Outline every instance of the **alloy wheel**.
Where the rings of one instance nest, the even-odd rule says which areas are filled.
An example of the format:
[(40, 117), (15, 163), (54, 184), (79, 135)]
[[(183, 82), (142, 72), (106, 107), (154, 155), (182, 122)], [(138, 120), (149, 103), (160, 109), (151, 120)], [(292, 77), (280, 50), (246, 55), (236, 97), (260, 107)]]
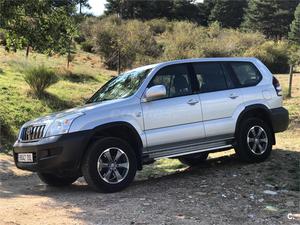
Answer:
[(266, 151), (268, 144), (268, 137), (265, 131), (262, 127), (258, 126), (254, 126), (248, 131), (247, 138), (247, 143), (249, 148), (252, 152), (253, 153), (257, 155), (261, 155)]
[(125, 152), (118, 148), (114, 147), (107, 149), (103, 151), (101, 155), (99, 156), (97, 164), (97, 170), (101, 178), (106, 182), (110, 184), (115, 184), (119, 183), (125, 179), (128, 173), (129, 169), (129, 161), (128, 157)]

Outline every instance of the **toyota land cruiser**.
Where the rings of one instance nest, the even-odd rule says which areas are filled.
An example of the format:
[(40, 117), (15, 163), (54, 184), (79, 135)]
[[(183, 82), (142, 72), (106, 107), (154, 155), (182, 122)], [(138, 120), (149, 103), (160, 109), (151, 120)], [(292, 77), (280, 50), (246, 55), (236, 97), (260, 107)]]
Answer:
[(84, 106), (45, 116), (26, 123), (21, 127), (18, 139), (14, 145), (14, 158), (17, 168), (37, 172), (42, 181), (49, 185), (56, 186), (68, 185), (76, 181), (82, 175), (89, 185), (97, 191), (114, 192), (124, 189), (133, 181), (137, 170), (142, 170), (143, 164), (148, 164), (159, 158), (176, 158), (188, 165), (195, 165), (207, 159), (209, 153), (234, 148), (240, 159), (247, 162), (260, 162), (265, 160), (270, 154), (275, 141), (274, 133), (286, 130), (289, 122), (288, 111), (282, 107), (282, 91), (278, 81), (261, 61), (255, 58), (205, 58), (172, 61), (141, 67), (124, 73), (110, 80), (93, 95)]

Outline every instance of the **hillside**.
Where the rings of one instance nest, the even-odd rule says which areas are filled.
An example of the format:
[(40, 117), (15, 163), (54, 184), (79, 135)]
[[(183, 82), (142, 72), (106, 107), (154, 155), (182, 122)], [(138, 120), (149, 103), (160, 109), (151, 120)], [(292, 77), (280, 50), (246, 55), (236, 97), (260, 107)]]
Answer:
[[(108, 80), (111, 75), (115, 74), (115, 72), (104, 69), (100, 61), (100, 58), (92, 54), (81, 52), (77, 53), (70, 67), (69, 71), (65, 69), (66, 61), (65, 57), (55, 56), (50, 58), (43, 55), (34, 53), (30, 54), (28, 60), (25, 59), (24, 52), (20, 51), (16, 53), (7, 53), (0, 47), (0, 100), (1, 104), (0, 111), (1, 135), (1, 145), (11, 144), (14, 139), (20, 126), (25, 122), (31, 119), (54, 111), (58, 111), (67, 108), (73, 107), (84, 103), (104, 82)], [(48, 67), (54, 68), (60, 75), (60, 81), (47, 90), (48, 94), (40, 100), (31, 94), (29, 87), (25, 82), (23, 76), (23, 69), (29, 64), (43, 64)]]

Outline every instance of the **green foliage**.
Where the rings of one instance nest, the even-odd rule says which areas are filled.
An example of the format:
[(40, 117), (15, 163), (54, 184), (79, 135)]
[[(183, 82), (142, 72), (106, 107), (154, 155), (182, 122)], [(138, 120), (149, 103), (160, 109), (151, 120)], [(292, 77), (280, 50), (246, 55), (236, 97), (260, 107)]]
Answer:
[(93, 49), (93, 42), (90, 40), (88, 40), (81, 43), (81, 48), (83, 51), (91, 53), (94, 52)]
[(289, 34), (289, 39), (293, 42), (299, 45), (300, 45), (300, 2), (296, 9), (294, 16), (295, 17), (290, 27), (291, 30)]
[(209, 19), (209, 20), (213, 22), (215, 21), (219, 22), (222, 27), (230, 27), (235, 28), (239, 27), (243, 19), (244, 13), (244, 9), (246, 8), (247, 4), (247, 0), (234, 1), (230, 0), (216, 0), (210, 14)]
[(0, 45), (1, 45), (5, 46), (6, 44), (6, 35), (4, 30), (0, 29)]
[(206, 25), (207, 21), (206, 8), (204, 4), (198, 3), (194, 0), (185, 0), (163, 1), (159, 0), (143, 1), (133, 1), (111, 0), (107, 0), (105, 15), (119, 14), (123, 19), (135, 19), (148, 20), (158, 18), (165, 18), (169, 20), (188, 20), (202, 25)]
[(256, 46), (255, 46), (249, 49), (245, 52), (244, 56), (255, 57), (256, 57), (263, 61), (271, 71), (273, 73), (287, 73), (289, 68), (289, 55), (287, 49), (288, 51), (288, 43), (285, 41), (281, 41), (277, 42), (273, 41), (268, 41), (260, 45)]
[(162, 37), (162, 41), (164, 48), (163, 59), (166, 60), (182, 59), (185, 58), (199, 57), (203, 56), (203, 52), (199, 51), (198, 45), (201, 41), (205, 39), (205, 30), (199, 27), (195, 24), (187, 22), (175, 22), (170, 30), (164, 33)]
[(158, 61), (198, 57), (228, 57), (251, 56), (260, 58), (275, 72), (286, 72), (292, 54), (289, 54), (288, 49), (287, 42), (268, 42), (266, 38), (262, 33), (245, 30), (222, 28), (220, 23), (214, 22), (207, 27), (200, 26), (196, 23), (185, 21), (169, 21), (166, 19), (156, 19), (143, 22), (135, 20), (122, 20), (116, 16), (112, 16), (99, 19), (87, 19), (82, 25), (82, 32), (86, 32), (85, 38), (89, 43), (84, 43), (82, 47), (89, 51), (93, 47), (103, 58), (106, 66), (111, 69), (117, 69), (118, 65), (118, 57), (120, 52), (121, 69), (129, 68), (135, 65), (154, 63)]
[(289, 49), (289, 60), (290, 64), (295, 65), (299, 65), (300, 63), (300, 46), (298, 45), (291, 45)]
[(83, 14), (83, 11), (82, 11), (84, 8), (91, 9), (91, 7), (89, 3), (89, 0), (75, 0), (75, 3), (78, 5), (79, 9), (79, 13), (82, 14)]
[(95, 29), (96, 50), (103, 58), (106, 66), (111, 69), (116, 69), (118, 66), (119, 57), (121, 62), (121, 67), (122, 69), (131, 67), (135, 61), (146, 62), (143, 60), (147, 60), (147, 57), (157, 57), (160, 52), (159, 46), (156, 42), (151, 31), (149, 26), (138, 20), (122, 21), (116, 16), (112, 16), (99, 21), (95, 26), (94, 31)]
[(27, 68), (24, 72), (25, 74), (24, 79), (25, 81), (30, 87), (37, 96), (40, 97), (44, 94), (45, 94), (45, 89), (56, 83), (58, 81), (58, 77), (56, 75), (54, 71), (48, 68), (43, 65), (40, 66)]
[(287, 36), (290, 22), (291, 23), (292, 18), (291, 16), (295, 9), (295, 3), (298, 1), (292, 1), (270, 0), (249, 0), (248, 8), (247, 8), (243, 25), (243, 27), (249, 30), (262, 32), (264, 34), (269, 38), (273, 38), (277, 39), (282, 37)]
[(77, 26), (75, 23), (74, 18), (69, 15), (64, 8), (59, 8), (53, 11), (52, 11), (49, 17), (48, 16), (46, 21), (47, 25), (44, 33), (46, 32), (47, 37), (47, 41), (42, 45), (38, 45), (43, 47), (41, 49), (37, 48), (38, 52), (47, 53), (45, 54), (51, 55), (55, 53), (67, 54), (71, 47), (71, 51), (74, 50), (73, 41), (77, 34)]
[(246, 33), (231, 29), (222, 29), (218, 23), (211, 24), (208, 28), (200, 27), (195, 24), (184, 22), (175, 22), (172, 29), (164, 33), (161, 38), (161, 42), (163, 43), (164, 49), (163, 59), (169, 60), (185, 58), (200, 57), (218, 57), (239, 56), (243, 55), (246, 50), (254, 46), (259, 45), (265, 42), (265, 39), (263, 35), (259, 33)]
[(72, 16), (75, 11), (75, 4), (71, 1), (51, 1), (29, 0), (18, 1), (0, 0), (0, 20), (1, 26), (7, 31), (7, 48), (21, 49), (26, 46), (31, 47), (34, 51), (50, 54), (57, 53), (61, 53), (63, 54), (67, 52), (68, 43), (73, 39), (76, 34), (76, 27)]
[(165, 19), (151, 19), (153, 20), (146, 21), (146, 24), (150, 27), (150, 31), (155, 35), (158, 35), (163, 33), (172, 26), (170, 22), (169, 22)]

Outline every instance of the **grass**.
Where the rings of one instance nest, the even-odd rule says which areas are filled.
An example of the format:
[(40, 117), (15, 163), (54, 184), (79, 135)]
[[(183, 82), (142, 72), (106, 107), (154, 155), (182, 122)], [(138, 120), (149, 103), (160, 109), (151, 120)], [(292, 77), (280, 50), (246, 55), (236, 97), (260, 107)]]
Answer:
[[(294, 75), (293, 82), (292, 94), (292, 98), (288, 98), (284, 96), (284, 100), (283, 105), (289, 110), (290, 118), (290, 122), (289, 129), (286, 131), (282, 133), (277, 134), (277, 137), (278, 147), (282, 148), (295, 149), (299, 151), (300, 151), (300, 75), (299, 73)], [(283, 89), (287, 89), (288, 85), (289, 77), (288, 75), (276, 75), (277, 79), (278, 78)]]
[[(44, 55), (34, 53), (30, 54), (28, 60), (25, 59), (24, 52), (10, 53), (5, 52), (3, 48), (0, 48), (0, 100), (1, 104), (0, 111), (0, 122), (1, 126), (0, 135), (0, 142), (4, 147), (9, 149), (14, 140), (21, 125), (25, 122), (31, 119), (56, 111), (76, 106), (81, 105), (105, 82), (116, 72), (107, 70), (101, 65), (100, 58), (92, 54), (84, 53), (79, 51), (68, 70), (65, 69), (66, 61), (65, 57), (56, 56), (49, 58)], [(29, 88), (24, 79), (24, 72), (29, 65), (40, 65), (42, 64), (57, 71), (60, 78), (59, 82), (47, 89), (46, 95), (42, 98), (38, 99), (31, 93)]]

